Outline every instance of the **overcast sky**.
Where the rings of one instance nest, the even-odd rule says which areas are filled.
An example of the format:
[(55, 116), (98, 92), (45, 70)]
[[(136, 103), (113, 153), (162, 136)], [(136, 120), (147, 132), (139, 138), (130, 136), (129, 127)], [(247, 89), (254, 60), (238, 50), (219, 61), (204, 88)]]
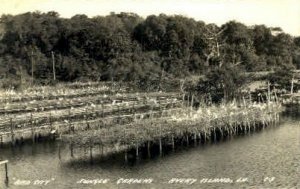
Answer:
[(70, 17), (76, 14), (85, 14), (91, 17), (97, 15), (106, 15), (112, 12), (134, 12), (141, 16), (146, 17), (147, 15), (164, 13), (170, 15), (175, 14), (179, 14), (209, 23), (215, 23), (220, 25), (230, 20), (236, 20), (244, 23), (248, 25), (261, 24), (274, 27), (276, 26), (280, 27), (286, 32), (296, 36), (300, 36), (300, 0), (0, 0), (0, 14), (16, 14), (38, 10), (44, 12), (56, 10), (62, 17)]

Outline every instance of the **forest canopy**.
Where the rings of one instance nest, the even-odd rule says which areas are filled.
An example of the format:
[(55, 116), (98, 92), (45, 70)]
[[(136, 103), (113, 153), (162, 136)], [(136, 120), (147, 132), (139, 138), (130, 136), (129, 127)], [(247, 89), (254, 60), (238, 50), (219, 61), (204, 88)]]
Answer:
[(2, 15), (0, 21), (0, 80), (6, 81), (25, 82), (32, 78), (35, 83), (46, 83), (52, 80), (53, 64), (56, 72), (56, 80), (61, 81), (90, 80), (103, 81), (133, 81), (143, 83), (158, 80), (163, 76), (171, 78), (184, 78), (188, 76), (205, 74), (214, 69), (236, 67), (233, 69), (247, 72), (254, 71), (268, 71), (283, 67), (300, 68), (300, 38), (291, 36), (280, 29), (260, 25), (248, 26), (236, 21), (231, 21), (219, 26), (199, 21), (179, 15), (170, 15), (161, 14), (157, 16), (153, 15), (143, 18), (133, 13), (112, 13), (107, 16), (98, 16), (90, 18), (85, 15), (76, 15), (68, 19), (60, 17), (57, 12), (42, 13), (38, 12), (30, 12), (13, 16), (9, 15)]

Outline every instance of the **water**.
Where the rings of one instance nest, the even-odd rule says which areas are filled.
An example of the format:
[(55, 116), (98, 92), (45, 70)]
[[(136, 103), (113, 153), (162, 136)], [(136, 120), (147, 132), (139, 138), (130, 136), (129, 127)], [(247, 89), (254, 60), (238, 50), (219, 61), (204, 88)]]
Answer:
[[(52, 188), (61, 189), (70, 188), (74, 189), (85, 188), (300, 188), (300, 121), (295, 118), (287, 117), (279, 126), (267, 129), (261, 132), (245, 136), (241, 136), (220, 143), (179, 149), (162, 157), (156, 156), (151, 159), (144, 158), (136, 162), (129, 164), (125, 164), (123, 153), (106, 161), (97, 161), (97, 157), (94, 157), (95, 162), (92, 166), (89, 162), (89, 152), (82, 149), (74, 149), (75, 158), (71, 161), (69, 145), (60, 145), (60, 158), (58, 143), (45, 142), (34, 145), (26, 144), (21, 147), (0, 149), (0, 159), (7, 159), (10, 161), (9, 166), (9, 183), (7, 188)], [(116, 184), (120, 178), (153, 179), (152, 184)], [(185, 184), (173, 184), (167, 183), (173, 178), (185, 178), (197, 179), (197, 181), (191, 185)], [(111, 179), (105, 184), (85, 184), (77, 183), (82, 179)], [(4, 181), (4, 166), (0, 164), (0, 188), (6, 188)], [(219, 178), (225, 178), (222, 183), (205, 183), (204, 178), (210, 179)], [(48, 184), (39, 182), (36, 180), (50, 180)], [(239, 178), (243, 178), (245, 182), (239, 183), (235, 181)], [(234, 183), (224, 183), (225, 180), (231, 179)], [(86, 161), (79, 160), (79, 157), (85, 157)], [(96, 153), (97, 149), (93, 152)]]

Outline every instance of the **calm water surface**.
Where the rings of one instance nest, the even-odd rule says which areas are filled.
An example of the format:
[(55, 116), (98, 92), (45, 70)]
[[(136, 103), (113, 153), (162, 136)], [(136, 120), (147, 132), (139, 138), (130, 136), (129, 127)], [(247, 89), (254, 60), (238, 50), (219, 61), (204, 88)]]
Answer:
[[(54, 188), (58, 189), (101, 188), (300, 188), (300, 119), (286, 117), (281, 124), (274, 128), (270, 128), (258, 133), (245, 136), (241, 136), (220, 143), (194, 147), (177, 149), (176, 151), (163, 156), (150, 159), (145, 158), (129, 165), (124, 163), (123, 155), (116, 156), (110, 160), (102, 162), (95, 162), (93, 166), (87, 161), (81, 161), (77, 159), (82, 156), (89, 160), (89, 153), (81, 149), (74, 149), (75, 158), (71, 158), (69, 146), (65, 145), (60, 145), (60, 158), (59, 155), (59, 143), (51, 142), (53, 143), (46, 142), (33, 145), (27, 143), (21, 147), (0, 149), (0, 159), (7, 159), (10, 161), (9, 166), (9, 183), (7, 187), (4, 182), (4, 166), (0, 165), (0, 188)], [(121, 178), (153, 178), (153, 184), (121, 184), (117, 185), (117, 180)], [(168, 181), (173, 178), (193, 178), (198, 180), (193, 185), (182, 184), (168, 184)], [(202, 178), (228, 178), (233, 180), (233, 183), (201, 183)], [(107, 184), (82, 184), (76, 183), (82, 179), (111, 179)], [(50, 180), (49, 184), (45, 185), (34, 185), (35, 180)], [(243, 183), (237, 183), (236, 180), (241, 177), (249, 179)], [(25, 183), (18, 183), (18, 181), (31, 181), (27, 187)], [(94, 153), (98, 152), (96, 148)]]

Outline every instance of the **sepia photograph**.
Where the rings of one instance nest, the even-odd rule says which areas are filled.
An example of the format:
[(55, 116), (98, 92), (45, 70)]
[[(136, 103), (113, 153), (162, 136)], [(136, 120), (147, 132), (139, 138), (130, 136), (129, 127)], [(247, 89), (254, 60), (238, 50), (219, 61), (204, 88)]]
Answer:
[(300, 0), (59, 0), (0, 0), (0, 189), (293, 189), (300, 189)]

